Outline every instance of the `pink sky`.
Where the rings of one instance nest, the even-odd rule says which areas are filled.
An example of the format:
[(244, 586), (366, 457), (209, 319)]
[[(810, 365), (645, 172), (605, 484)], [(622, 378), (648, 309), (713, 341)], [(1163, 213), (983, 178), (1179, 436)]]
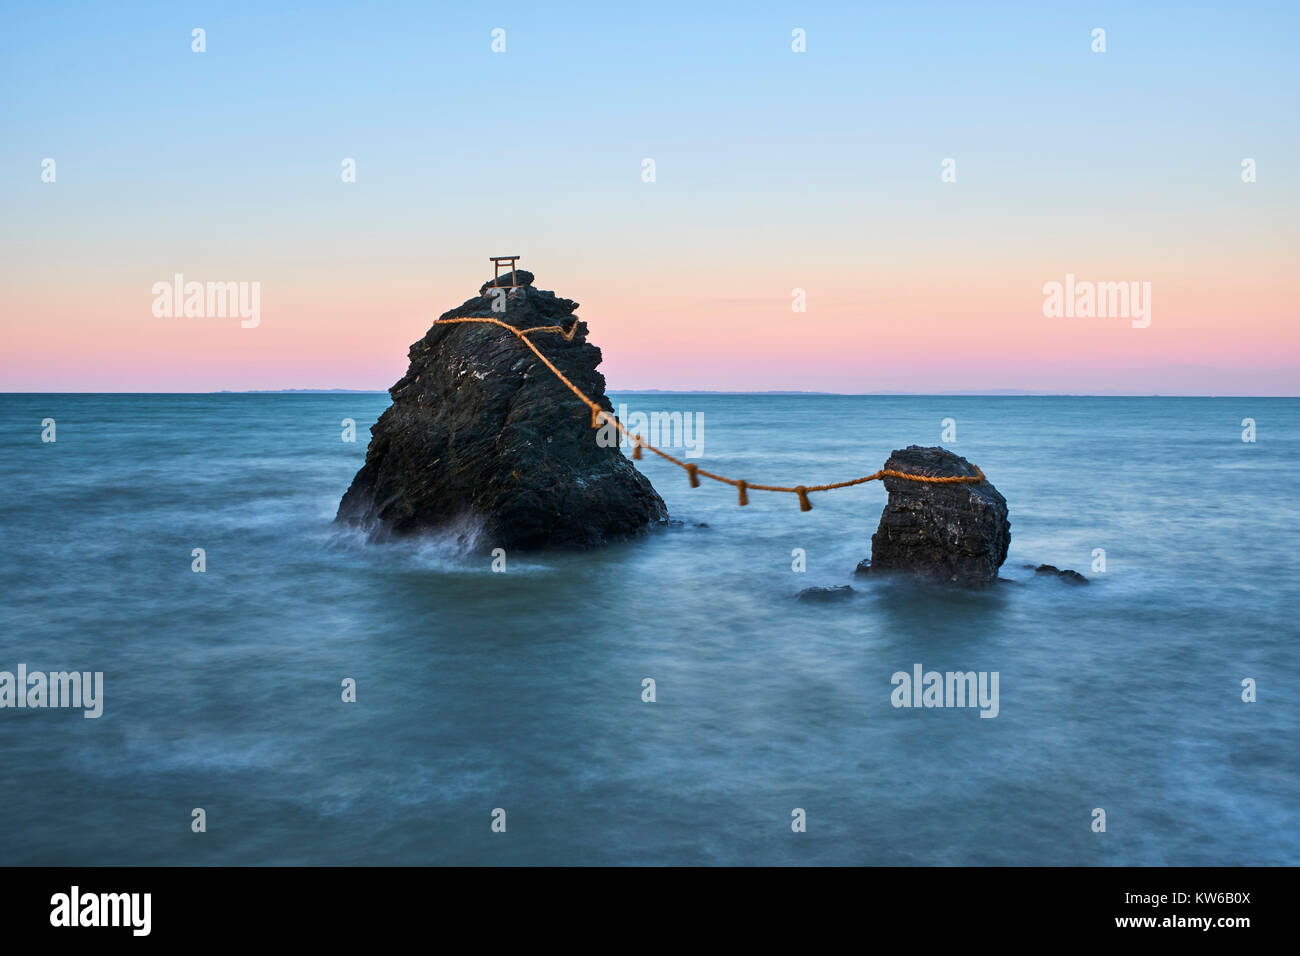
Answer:
[[(1165, 261), (1163, 270), (1137, 275), (1117, 262), (1073, 263), (1077, 279), (1150, 281), (1152, 325), (1138, 330), (1125, 318), (1047, 318), (1042, 313), (1044, 281), (1063, 281), (1066, 270), (1035, 261), (1012, 267), (968, 263), (962, 268), (890, 264), (853, 273), (839, 263), (726, 270), (729, 284), (719, 286), (717, 270), (676, 267), (662, 260), (640, 264), (635, 282), (613, 283), (617, 262), (521, 260), (538, 273), (537, 285), (578, 300), (594, 341), (604, 352), (603, 370), (612, 389), (787, 389), (849, 392), (1014, 389), (1078, 393), (1120, 391), (1141, 394), (1297, 394), (1300, 341), (1296, 321), (1297, 284), (1279, 262), (1244, 255), (1232, 267), (1204, 268)], [(468, 298), (490, 271), (483, 256), (465, 256), (429, 274), (390, 274), (363, 280), (341, 268), (316, 276), (292, 265), (262, 271), (260, 325), (246, 330), (236, 318), (154, 318), (151, 284), (171, 276), (82, 275), (69, 263), (49, 265), (43, 275), (19, 277), (4, 308), (0, 391), (195, 391), (291, 388), (388, 388), (406, 369), (406, 351), (438, 314)], [(240, 275), (228, 270), (188, 270), (188, 280)], [(791, 311), (792, 289), (806, 289), (807, 312)]]

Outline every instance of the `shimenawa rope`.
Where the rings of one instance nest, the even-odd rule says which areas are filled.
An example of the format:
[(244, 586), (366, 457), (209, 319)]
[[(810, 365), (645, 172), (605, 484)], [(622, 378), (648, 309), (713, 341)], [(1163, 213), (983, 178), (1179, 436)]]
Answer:
[(748, 490), (790, 493), (798, 495), (801, 512), (813, 509), (808, 494), (857, 485), (889, 477), (935, 484), (978, 483), (986, 481), (982, 471), (975, 465), (977, 475), (937, 477), (917, 475), (891, 469), (882, 469), (872, 474), (844, 481), (813, 486), (801, 485), (791, 487), (749, 483), (742, 479), (735, 479), (701, 469), (696, 464), (685, 462), (644, 441), (640, 435), (634, 435), (615, 417), (609, 414), (575, 385), (530, 341), (529, 336), (538, 332), (559, 333), (566, 341), (572, 341), (579, 323), (576, 319), (567, 332), (559, 325), (519, 329), (498, 319), (479, 317), (439, 319), (434, 325), (471, 324), (490, 324), (506, 329), (526, 345), (575, 396), (590, 409), (592, 428), (598, 428), (605, 424), (611, 424), (633, 443), (633, 459), (641, 460), (643, 448), (686, 470), (691, 487), (699, 487), (700, 476), (738, 488), (738, 505), (748, 505)]

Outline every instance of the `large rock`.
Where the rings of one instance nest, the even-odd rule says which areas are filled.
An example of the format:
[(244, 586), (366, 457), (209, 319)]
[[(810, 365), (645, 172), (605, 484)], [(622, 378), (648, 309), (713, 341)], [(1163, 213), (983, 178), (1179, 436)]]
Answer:
[[(870, 563), (859, 568), (870, 574), (904, 572), (926, 579), (974, 587), (986, 586), (995, 581), (1008, 552), (1010, 537), (1007, 502), (990, 482), (937, 484), (887, 476), (883, 480), (889, 496), (873, 539)], [(938, 447), (910, 446), (892, 453), (884, 469), (935, 477), (978, 475), (979, 471), (964, 458)]]
[[(500, 327), (479, 324), (437, 325), (410, 348), (407, 374), (389, 390), (394, 401), (373, 427), (366, 460), (340, 503), (337, 519), (362, 526), (374, 533), (408, 534), (452, 527), (483, 549), (583, 548), (633, 534), (668, 517), (663, 500), (616, 445), (598, 445), (588, 410), (520, 340)], [(532, 287), (533, 275), (522, 271), (499, 278), (497, 285), (521, 284), (505, 292), (505, 312), (492, 312), (491, 280), (481, 287), (480, 294), (440, 317), (494, 317), (520, 329), (558, 324), (568, 331), (577, 326), (571, 341), (556, 333), (537, 333), (531, 340), (574, 384), (612, 414), (603, 376), (596, 371), (602, 352), (587, 341), (587, 325), (572, 314), (578, 303)]]

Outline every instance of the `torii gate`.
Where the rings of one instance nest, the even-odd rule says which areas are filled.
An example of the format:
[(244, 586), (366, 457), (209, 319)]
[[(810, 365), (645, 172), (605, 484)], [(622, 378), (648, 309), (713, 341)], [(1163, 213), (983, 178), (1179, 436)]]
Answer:
[(495, 288), (503, 263), (509, 262), (509, 271), (512, 281), (512, 285), (504, 288), (514, 288), (518, 287), (517, 279), (515, 274), (517, 260), (520, 256), (515, 255), (511, 256), (500, 256), (490, 257), (490, 261), (494, 262), (494, 277), (493, 284)]

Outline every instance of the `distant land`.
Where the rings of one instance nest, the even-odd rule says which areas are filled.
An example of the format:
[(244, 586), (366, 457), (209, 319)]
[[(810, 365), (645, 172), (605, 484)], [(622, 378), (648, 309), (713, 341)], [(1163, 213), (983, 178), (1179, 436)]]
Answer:
[[(1064, 395), (1066, 393), (1040, 392), (1027, 390), (1007, 389), (971, 390), (967, 391), (953, 390), (938, 392), (915, 392), (892, 390), (884, 390), (866, 393), (846, 393), (790, 389), (782, 390), (735, 391), (721, 390), (623, 389), (610, 387), (609, 392), (631, 392), (641, 394), (688, 394), (745, 395), (796, 395), (852, 397), (857, 396), (916, 396), (939, 395), (999, 396), (1010, 395), (1041, 396)], [(1098, 395), (1113, 394), (1105, 392), (1094, 393)], [(1114, 392), (1118, 395), (1126, 395), (1131, 393)]]

